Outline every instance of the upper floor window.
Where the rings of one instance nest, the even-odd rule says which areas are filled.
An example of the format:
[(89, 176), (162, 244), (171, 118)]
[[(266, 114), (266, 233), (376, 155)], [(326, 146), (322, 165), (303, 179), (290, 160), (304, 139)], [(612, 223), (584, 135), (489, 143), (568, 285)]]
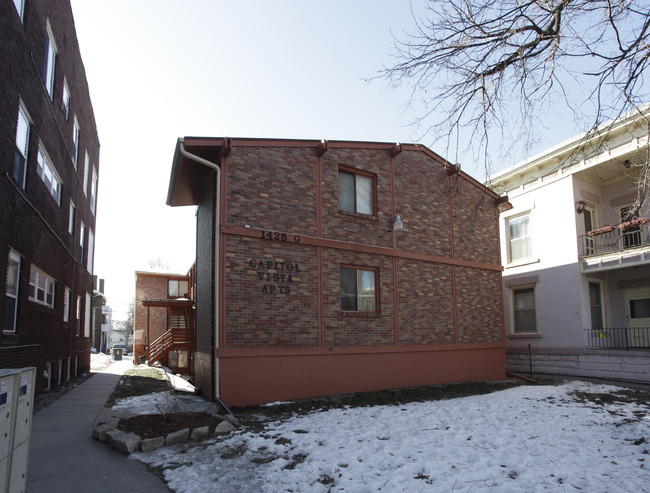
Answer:
[(60, 206), (61, 186), (61, 181), (56, 172), (55, 169), (45, 151), (39, 147), (37, 162), (38, 166), (37, 172), (56, 201)]
[(64, 116), (66, 120), (68, 119), (69, 111), (70, 99), (70, 95), (67, 83), (67, 82), (64, 78), (64, 81), (62, 93), (62, 109)]
[(22, 23), (23, 20), (24, 8), (24, 0), (14, 0), (14, 3)]
[(54, 308), (55, 290), (56, 281), (50, 276), (43, 271), (32, 265), (30, 275), (29, 300)]
[(9, 255), (6, 282), (5, 315), (3, 329), (4, 331), (15, 332), (17, 313), (17, 302), (19, 286), (20, 268), (20, 264), (21, 260), (19, 255), (15, 251), (10, 250)]
[(84, 263), (85, 237), (85, 226), (83, 222), (81, 222), (80, 229), (80, 236), (79, 240), (80, 252), (80, 262)]
[(16, 136), (16, 146), (14, 154), (14, 171), (13, 175), (14, 179), (21, 187), (25, 188), (26, 165), (28, 149), (30, 126), (28, 116), (22, 106), (19, 106)]
[(75, 214), (76, 208), (74, 202), (73, 203), (71, 199), (69, 206), (69, 215), (68, 232), (72, 235), (74, 235), (75, 225)]
[(377, 272), (375, 269), (368, 269), (349, 267), (342, 267), (340, 270), (340, 302), (342, 311), (365, 312), (372, 312), (377, 310), (376, 290)]
[(64, 296), (63, 319), (64, 323), (69, 321), (70, 307), (72, 293), (70, 289), (71, 288), (65, 287)]
[(88, 174), (89, 176), (90, 161), (89, 157), (88, 152), (85, 153), (84, 166), (83, 191), (84, 195), (87, 196), (88, 183), (89, 179)]
[(530, 230), (530, 214), (525, 214), (507, 219), (508, 245), (509, 261), (512, 262), (527, 258), (532, 257), (532, 244)]
[(97, 189), (98, 183), (98, 179), (97, 172), (95, 167), (93, 167), (92, 174), (91, 188), (90, 207), (93, 214), (95, 214), (96, 210)]
[(94, 273), (93, 272), (94, 252), (94, 236), (93, 232), (89, 228), (88, 235), (88, 246), (87, 265), (87, 269), (90, 274)]
[(76, 328), (76, 336), (80, 336), (81, 332), (80, 330), (81, 326), (82, 310), (82, 300), (81, 296), (77, 296), (76, 303), (76, 316), (75, 320)]
[[(72, 156), (72, 160), (76, 170), (77, 164), (78, 155), (79, 141), (79, 127), (77, 119), (75, 115), (73, 123), (73, 137)], [(84, 191), (85, 193), (85, 186)]]
[(513, 309), (514, 333), (537, 332), (536, 321), (536, 316), (535, 293), (534, 287), (523, 287), (512, 289), (513, 303)]
[(91, 311), (91, 297), (89, 293), (85, 293), (85, 305), (84, 328), (84, 337), (88, 338), (90, 335)]
[(374, 175), (369, 174), (346, 168), (341, 168), (339, 171), (339, 208), (341, 211), (372, 215), (374, 214), (374, 199), (375, 179)]
[(173, 298), (188, 297), (188, 281), (182, 280), (168, 280), (168, 292), (169, 298)]
[(46, 27), (45, 56), (43, 74), (43, 80), (47, 91), (51, 99), (53, 98), (54, 88), (54, 84), (55, 62), (57, 50), (50, 24), (48, 19)]

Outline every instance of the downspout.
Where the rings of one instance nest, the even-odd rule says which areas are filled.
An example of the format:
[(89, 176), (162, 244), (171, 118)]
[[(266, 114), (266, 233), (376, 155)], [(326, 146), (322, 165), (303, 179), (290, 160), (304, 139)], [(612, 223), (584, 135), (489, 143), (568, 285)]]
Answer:
[(184, 145), (184, 139), (180, 137), (178, 144), (180, 153), (185, 157), (216, 171), (216, 190), (217, 198), (215, 201), (215, 210), (214, 245), (215, 251), (213, 260), (215, 272), (215, 279), (214, 312), (215, 335), (214, 333), (215, 346), (213, 356), (214, 387), (213, 389), (215, 400), (220, 399), (219, 361), (217, 357), (217, 351), (219, 347), (220, 293), (220, 271), (221, 267), (219, 262), (220, 256), (220, 243), (219, 239), (220, 229), (220, 208), (221, 168), (217, 165), (199, 156), (193, 154), (185, 150)]

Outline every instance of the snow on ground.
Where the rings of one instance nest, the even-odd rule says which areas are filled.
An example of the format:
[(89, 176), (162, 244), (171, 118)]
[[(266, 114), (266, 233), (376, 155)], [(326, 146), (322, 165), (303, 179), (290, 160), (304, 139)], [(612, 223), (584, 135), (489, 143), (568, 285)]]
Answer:
[(551, 491), (574, 492), (650, 492), (650, 409), (647, 404), (616, 403), (601, 405), (576, 400), (572, 392), (609, 393), (624, 390), (618, 387), (570, 381), (558, 386), (522, 386), (486, 395), (394, 406), (333, 409), (269, 423), (262, 434), (240, 428), (229, 435), (200, 443), (166, 447), (148, 454), (131, 454), (134, 458), (154, 466), (162, 466), (169, 487), (176, 492), (217, 491), (240, 492), (379, 492), (532, 492)]
[(111, 365), (114, 361), (113, 357), (109, 355), (102, 353), (91, 353), (91, 371), (96, 372), (101, 370)]
[(218, 410), (216, 403), (209, 402), (200, 397), (192, 395), (185, 395), (168, 392), (158, 392), (142, 396), (131, 397), (120, 399), (112, 406), (112, 409), (121, 410), (127, 410), (136, 414), (157, 414), (161, 412), (169, 413), (180, 412), (204, 412), (217, 414)]

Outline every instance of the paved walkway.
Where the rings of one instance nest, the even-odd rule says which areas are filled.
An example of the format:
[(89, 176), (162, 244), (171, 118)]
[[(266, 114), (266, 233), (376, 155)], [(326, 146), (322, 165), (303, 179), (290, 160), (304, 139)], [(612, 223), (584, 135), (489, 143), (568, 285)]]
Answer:
[(151, 472), (141, 463), (92, 438), (93, 423), (125, 370), (132, 366), (132, 360), (123, 360), (114, 363), (106, 369), (96, 374), (45, 408), (35, 413), (33, 418), (26, 493), (57, 492), (74, 492), (113, 493), (117, 491), (125, 491), (139, 493), (170, 492), (163, 481)]

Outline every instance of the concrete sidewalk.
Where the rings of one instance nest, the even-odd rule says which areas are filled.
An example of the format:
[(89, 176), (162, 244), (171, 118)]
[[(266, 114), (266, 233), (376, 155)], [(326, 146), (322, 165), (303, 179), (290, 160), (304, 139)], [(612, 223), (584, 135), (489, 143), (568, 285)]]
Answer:
[(122, 491), (150, 493), (170, 491), (161, 479), (149, 472), (143, 464), (92, 438), (93, 423), (125, 370), (132, 367), (132, 360), (121, 360), (96, 374), (47, 407), (34, 414), (31, 438), (26, 493), (55, 492), (76, 492), (111, 493)]

